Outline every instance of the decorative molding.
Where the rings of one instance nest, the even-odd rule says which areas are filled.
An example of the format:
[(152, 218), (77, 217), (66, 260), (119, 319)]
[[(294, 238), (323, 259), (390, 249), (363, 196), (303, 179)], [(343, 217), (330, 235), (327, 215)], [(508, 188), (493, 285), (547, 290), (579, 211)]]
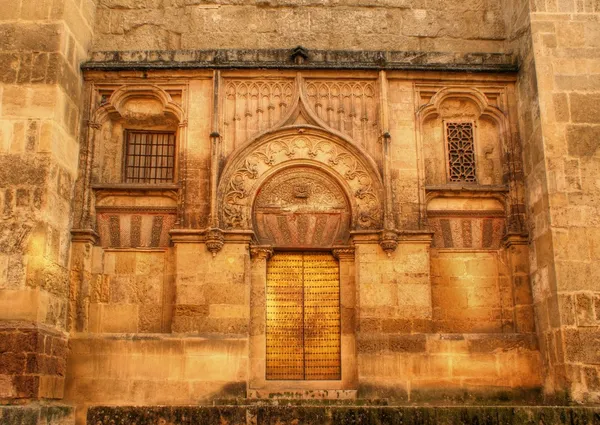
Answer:
[(341, 246), (339, 247), (335, 247), (332, 251), (333, 256), (337, 259), (341, 261), (345, 261), (354, 260), (355, 258), (355, 248), (352, 246)]
[(171, 213), (175, 214), (177, 211), (177, 206), (109, 206), (111, 205), (104, 206), (100, 205), (95, 207), (97, 212), (108, 213), (112, 212), (119, 213), (132, 213), (136, 212), (151, 213)]
[(506, 213), (502, 210), (427, 210), (427, 217), (475, 217), (479, 218), (484, 217), (491, 217), (506, 218)]
[(505, 72), (516, 73), (518, 69), (516, 56), (512, 54), (498, 53), (473, 53), (402, 51), (372, 51), (310, 50), (303, 52), (307, 57), (297, 61), (299, 55), (292, 55), (289, 49), (213, 49), (211, 50), (186, 50), (184, 56), (177, 50), (137, 51), (100, 51), (92, 52), (90, 60), (81, 66), (84, 71), (96, 70), (151, 69), (204, 69), (239, 68), (258, 69), (262, 68), (293, 69), (410, 70), (423, 70), (483, 72)]
[(187, 243), (203, 243), (206, 239), (206, 230), (192, 229), (171, 229), (169, 233), (172, 243), (176, 244)]
[(478, 109), (480, 116), (487, 116), (491, 118), (499, 124), (501, 129), (505, 125), (507, 118), (507, 114), (496, 105), (490, 104), (484, 92), (477, 88), (466, 86), (448, 86), (440, 89), (432, 96), (427, 104), (421, 105), (417, 111), (418, 119), (423, 122), (428, 118), (432, 116), (439, 116), (442, 104), (448, 99), (454, 98), (459, 99), (469, 99), (474, 102)]
[(431, 244), (434, 234), (431, 230), (412, 230), (414, 231), (407, 230), (402, 231), (398, 231), (398, 244)]
[(186, 120), (183, 108), (173, 100), (170, 94), (160, 86), (151, 84), (124, 84), (119, 87), (93, 112), (91, 121), (97, 122), (100, 125), (109, 120), (111, 115), (117, 114), (121, 117), (126, 117), (126, 112), (125, 105), (131, 98), (151, 98), (157, 100), (161, 103), (164, 112), (168, 112), (177, 119), (178, 125)]
[(250, 245), (250, 255), (252, 259), (261, 260), (268, 260), (273, 254), (273, 247), (269, 245)]
[(509, 193), (509, 187), (504, 185), (481, 185), (475, 184), (453, 183), (455, 184), (425, 186), (425, 190), (428, 192), (436, 192), (440, 194), (448, 193), (452, 196), (456, 196), (457, 192), (474, 193), (482, 193), (486, 194), (497, 193)]
[(274, 127), (286, 114), (287, 109), (293, 104), (297, 89), (293, 79), (237, 79), (224, 79), (223, 110), (223, 139), (226, 145), (232, 150), (253, 136)]

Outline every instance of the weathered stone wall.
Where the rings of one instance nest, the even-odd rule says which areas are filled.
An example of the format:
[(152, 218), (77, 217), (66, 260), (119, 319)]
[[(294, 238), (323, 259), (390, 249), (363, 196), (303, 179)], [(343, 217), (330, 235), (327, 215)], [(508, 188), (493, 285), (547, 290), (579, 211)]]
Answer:
[[(49, 327), (32, 331), (46, 341), (18, 351), (15, 344), (28, 326), (20, 322), (0, 334), (1, 359), (9, 372), (0, 374), (1, 398), (61, 398), (64, 375), (64, 329), (98, 334), (79, 337), (69, 361), (69, 399), (76, 403), (191, 403), (218, 395), (244, 395), (252, 316), (265, 312), (252, 303), (251, 280), (264, 275), (250, 270), (249, 235), (228, 235), (224, 249), (213, 257), (204, 229), (219, 223), (211, 209), (211, 167), (223, 168), (230, 154), (284, 116), (292, 102), (295, 71), (232, 72), (222, 79), (210, 70), (89, 73), (89, 96), (82, 94), (78, 67), (93, 39), (94, 60), (138, 68), (144, 61), (191, 67), (196, 55), (211, 57), (204, 62), (225, 66), (219, 54), (180, 51), (184, 49), (287, 49), (299, 44), (311, 49), (406, 50), (424, 53), (402, 58), (404, 65), (491, 66), (502, 71), (510, 57), (469, 55), (473, 52), (512, 52), (520, 58), (518, 78), (490, 74), (408, 73), (396, 69), (390, 52), (380, 62), (392, 70), (384, 77), (372, 71), (306, 74), (307, 106), (328, 129), (353, 140), (372, 157), (392, 200), (386, 225), (416, 232), (417, 244), (402, 242), (388, 257), (374, 239), (357, 246), (355, 274), (356, 302), (349, 313), (357, 330), (358, 376), (361, 394), (415, 400), (435, 399), (438, 387), (448, 392), (481, 389), (535, 389), (543, 380), (547, 394), (566, 392), (577, 401), (599, 401), (600, 372), (594, 339), (600, 328), (596, 282), (600, 274), (600, 226), (597, 219), (599, 118), (598, 6), (586, 1), (528, 2), (520, 0), (471, 2), (414, 0), (410, 2), (289, 0), (240, 2), (221, 0), (185, 5), (176, 2), (101, 0), (96, 15), (93, 1), (40, 3), (12, 0), (0, 20), (0, 172), (3, 221), (0, 234), (0, 319), (25, 321)], [(177, 130), (181, 178), (158, 194), (120, 187), (122, 128)], [(443, 119), (475, 120), (478, 182), (489, 187), (476, 191), (435, 187), (446, 184)], [(109, 208), (121, 223), (131, 223), (135, 208), (159, 208), (172, 221), (162, 229), (161, 251), (132, 246), (130, 236), (114, 235), (97, 207)], [(144, 81), (131, 105), (124, 101), (89, 120), (80, 157), (77, 137), (83, 109), (100, 110), (118, 89)], [(500, 212), (480, 211), (466, 219), (461, 208), (433, 208), (432, 198), (478, 198), (501, 199)], [(69, 267), (71, 200), (78, 159), (81, 171), (73, 221), (90, 231), (77, 233)], [(350, 81), (363, 92), (346, 110), (336, 95)], [(121, 333), (172, 332), (179, 336), (152, 336), (155, 347)], [(267, 86), (268, 112), (247, 94)], [(113, 55), (110, 51), (159, 49), (173, 52)], [(209, 373), (198, 380), (199, 364), (214, 372), (226, 367), (227, 379)], [(100, 198), (112, 192), (128, 200), (103, 204)], [(478, 242), (474, 229), (487, 228), (490, 241)], [(187, 231), (172, 236), (176, 248), (167, 248), (173, 224)], [(214, 77), (222, 84), (220, 99), (213, 98)], [(265, 54), (281, 57), (291, 67), (287, 50)], [(533, 337), (533, 300), (540, 353)], [(443, 89), (450, 85), (457, 92), (444, 99)], [(530, 233), (529, 262), (526, 255), (525, 232)], [(329, 105), (314, 94), (326, 89)], [(156, 365), (168, 358), (168, 375)], [(434, 249), (430, 251), (427, 229), (432, 231)], [(332, 66), (321, 52), (319, 65)], [(240, 50), (232, 56), (251, 63)], [(303, 124), (303, 114), (286, 124)], [(211, 159), (211, 150), (220, 142), (220, 151)], [(203, 334), (197, 342), (189, 334)]]
[(493, 403), (503, 397), (517, 401), (539, 401), (540, 373), (541, 362), (535, 334), (519, 335), (462, 334), (458, 333), (448, 334), (419, 333), (407, 334), (395, 327), (390, 334), (376, 334), (374, 330), (360, 337), (357, 347), (358, 355), (359, 397), (369, 399), (388, 398), (397, 402), (422, 402), (439, 401), (472, 402), (479, 399)]
[(531, 273), (538, 332), (545, 366), (545, 389), (548, 394), (564, 395), (580, 401), (598, 400), (596, 357), (589, 346), (597, 331), (592, 300), (596, 295), (594, 276), (598, 274), (596, 246), (598, 227), (595, 200), (599, 191), (595, 180), (598, 173), (597, 149), (598, 127), (595, 96), (598, 89), (598, 8), (591, 3), (571, 2), (532, 3), (513, 1), (506, 8), (510, 46), (519, 55), (521, 66), (517, 86), (520, 115), (520, 132), (524, 148), (524, 170), (529, 218)]
[(547, 358), (557, 388), (565, 380), (573, 398), (582, 401), (597, 401), (600, 395), (598, 357), (592, 343), (600, 331), (594, 309), (594, 299), (598, 297), (597, 283), (600, 272), (598, 245), (600, 230), (597, 198), (600, 194), (598, 179), (600, 168), (598, 144), (600, 137), (600, 113), (598, 106), (600, 87), (600, 60), (598, 53), (600, 28), (598, 4), (572, 2), (560, 2), (554, 5), (532, 5), (530, 20), (540, 109), (539, 132), (541, 136), (526, 155), (526, 165), (532, 182), (529, 189), (536, 262), (534, 284), (534, 295), (549, 302), (539, 304), (538, 320), (548, 342)]
[(92, 265), (87, 330), (92, 333), (158, 333), (170, 331), (174, 296), (173, 274), (170, 269), (172, 262), (170, 252), (151, 251), (105, 252), (99, 247), (94, 247), (95, 257)]
[[(242, 3), (228, 0), (213, 0), (196, 4), (183, 4), (175, 2), (111, 0), (100, 2), (95, 27), (94, 50), (158, 50), (233, 48), (289, 48), (298, 45), (316, 49), (459, 51), (464, 52), (498, 52), (504, 49), (505, 26), (501, 3), (489, 0), (478, 2), (464, 2), (453, 0), (432, 3), (425, 0), (407, 1), (368, 1), (354, 0), (345, 2), (314, 0), (261, 1), (255, 0)], [(448, 14), (452, 14), (453, 19), (448, 19)]]
[(78, 406), (77, 413), (78, 423), (84, 424), (87, 405), (115, 404), (122, 405), (149, 405), (210, 403), (213, 398), (232, 398), (245, 396), (245, 382), (248, 365), (246, 339), (232, 338), (211, 338), (162, 335), (134, 336), (110, 335), (103, 335), (74, 337), (70, 339), (66, 389), (68, 400)]
[(173, 318), (173, 333), (188, 333), (211, 334), (218, 336), (234, 335), (243, 336), (248, 334), (248, 323), (250, 307), (249, 295), (249, 256), (247, 246), (240, 244), (226, 244), (218, 255), (213, 256), (202, 243), (181, 243), (176, 245), (176, 283), (176, 294)]
[[(48, 399), (61, 398), (66, 350), (66, 336), (63, 332), (66, 326), (69, 285), (70, 230), (72, 192), (77, 170), (79, 122), (83, 106), (80, 64), (87, 56), (87, 50), (92, 38), (96, 4), (92, 1), (75, 2), (70, 0), (47, 2), (23, 0), (3, 2), (0, 20), (0, 168), (2, 215), (0, 222), (0, 319), (5, 321), (0, 343), (7, 368), (1, 367), (3, 398)], [(13, 345), (24, 331), (34, 338), (34, 344)], [(16, 330), (9, 331), (12, 322)]]

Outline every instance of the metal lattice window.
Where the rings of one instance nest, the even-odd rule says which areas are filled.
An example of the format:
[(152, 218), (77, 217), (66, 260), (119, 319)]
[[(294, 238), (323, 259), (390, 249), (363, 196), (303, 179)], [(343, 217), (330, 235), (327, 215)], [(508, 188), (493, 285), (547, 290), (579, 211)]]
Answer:
[(476, 182), (475, 152), (474, 145), (474, 127), (472, 122), (446, 122), (446, 131), (448, 162), (448, 177), (450, 182)]
[(124, 181), (128, 183), (159, 183), (172, 182), (174, 178), (175, 150), (175, 132), (164, 132), (132, 131), (130, 130), (126, 132), (126, 151), (124, 167)]

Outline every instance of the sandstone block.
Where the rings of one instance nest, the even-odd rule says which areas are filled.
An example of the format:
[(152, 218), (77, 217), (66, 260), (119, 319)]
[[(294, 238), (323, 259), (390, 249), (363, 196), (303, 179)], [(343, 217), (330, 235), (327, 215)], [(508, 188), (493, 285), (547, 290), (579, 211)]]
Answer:
[(111, 333), (130, 333), (138, 331), (138, 326), (139, 306), (130, 304), (108, 304), (101, 306), (101, 315), (102, 319), (101, 326), (101, 331)]
[(600, 126), (596, 125), (592, 126), (574, 125), (567, 126), (567, 132), (566, 134), (569, 154), (573, 156), (586, 157), (590, 157), (596, 154), (596, 153), (600, 144)]
[(569, 96), (570, 102), (571, 118), (574, 123), (591, 123), (596, 124), (600, 123), (600, 94), (589, 94), (571, 93)]

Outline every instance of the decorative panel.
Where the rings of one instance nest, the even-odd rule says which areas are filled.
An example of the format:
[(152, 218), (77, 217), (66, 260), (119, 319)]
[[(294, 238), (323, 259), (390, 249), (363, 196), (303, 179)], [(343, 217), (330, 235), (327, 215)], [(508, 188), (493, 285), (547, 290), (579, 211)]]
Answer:
[(293, 80), (263, 80), (238, 79), (225, 81), (225, 95), (223, 111), (224, 139), (229, 152), (254, 135), (273, 127), (285, 114), (292, 101), (295, 89)]
[(330, 253), (305, 252), (303, 253), (276, 253), (269, 262), (267, 268), (267, 289), (266, 378), (272, 380), (340, 380), (341, 370), (339, 283), (339, 266)]
[(306, 93), (311, 106), (319, 118), (329, 126), (345, 134), (363, 146), (370, 146), (378, 140), (378, 103), (376, 81), (349, 80), (345, 81), (319, 80), (307, 80), (306, 85)]
[(446, 122), (446, 138), (448, 161), (448, 178), (450, 182), (466, 182), (475, 183), (477, 180), (476, 176), (475, 159), (474, 136), (473, 129), (474, 127), (472, 122)]
[(428, 211), (428, 221), (434, 233), (432, 246), (436, 248), (479, 249), (500, 249), (506, 229), (506, 223), (504, 211)]
[(97, 225), (101, 245), (106, 248), (144, 248), (167, 247), (170, 243), (169, 231), (173, 228), (176, 218), (175, 211), (169, 209), (168, 212), (154, 212), (129, 210), (105, 209), (98, 209), (97, 220)]

